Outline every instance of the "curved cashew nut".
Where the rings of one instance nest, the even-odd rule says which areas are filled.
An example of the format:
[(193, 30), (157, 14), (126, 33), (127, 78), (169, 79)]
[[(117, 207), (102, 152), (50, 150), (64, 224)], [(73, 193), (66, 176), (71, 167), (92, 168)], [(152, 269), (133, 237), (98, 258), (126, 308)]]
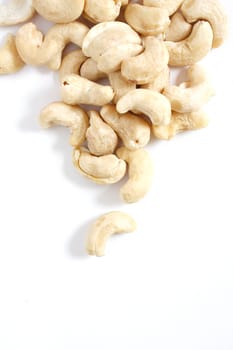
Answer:
[(219, 0), (215, 0), (185, 0), (181, 8), (182, 13), (188, 22), (193, 23), (199, 20), (205, 20), (209, 22), (212, 28), (214, 34), (213, 37), (213, 46), (214, 48), (218, 47), (222, 44), (225, 39), (227, 35), (227, 16), (223, 7)]
[(14, 36), (10, 34), (7, 38), (5, 43), (0, 49), (0, 75), (5, 74), (9, 74), (14, 73), (20, 70), (24, 66), (24, 62), (21, 59), (17, 51), (15, 43), (15, 38)]
[(111, 105), (107, 105), (101, 108), (100, 113), (105, 122), (112, 127), (112, 128), (118, 135), (121, 139), (123, 143), (127, 148), (131, 150), (135, 150), (141, 148), (145, 146), (149, 143), (150, 139), (150, 127), (146, 121), (142, 118), (131, 113), (119, 114), (116, 110), (115, 106)]
[(40, 123), (43, 128), (49, 128), (55, 125), (59, 125), (69, 127), (71, 131), (70, 144), (75, 147), (79, 147), (85, 140), (86, 136), (86, 132), (89, 125), (89, 119), (87, 115), (84, 110), (77, 106), (73, 107), (65, 104), (61, 102), (56, 102), (50, 104), (44, 108), (41, 112), (40, 117)]
[(143, 4), (147, 6), (153, 6), (159, 8), (164, 8), (168, 10), (169, 14), (169, 16), (173, 15), (178, 9), (181, 5), (184, 0), (143, 0)]
[(122, 160), (121, 160), (116, 156), (112, 154), (110, 155), (106, 155), (98, 157), (91, 155), (85, 148), (80, 150), (74, 150), (73, 155), (73, 162), (75, 167), (86, 177), (98, 184), (112, 184), (118, 182), (125, 176), (126, 170), (126, 163)]
[(173, 112), (170, 124), (166, 126), (153, 126), (152, 129), (155, 137), (159, 139), (169, 140), (170, 139), (176, 135), (177, 133), (182, 132), (186, 130), (195, 130), (203, 128), (207, 126), (208, 124), (208, 118), (205, 112), (201, 111), (196, 111), (198, 112), (185, 113), (181, 113)]
[(170, 101), (172, 110), (181, 113), (188, 113), (193, 112), (198, 110), (214, 95), (214, 91), (211, 85), (203, 68), (198, 65), (195, 65), (188, 68), (187, 72), (188, 76), (188, 82), (184, 83), (179, 86), (167, 86), (163, 93)]
[(125, 202), (130, 203), (134, 203), (138, 201), (144, 197), (148, 192), (152, 184), (154, 172), (154, 168), (152, 159), (147, 151), (143, 149), (131, 151), (124, 147), (117, 149), (117, 154), (119, 158), (127, 162), (128, 164), (128, 169), (129, 177), (128, 181), (124, 184), (120, 191), (121, 197)]
[(87, 59), (82, 52), (82, 50), (77, 50), (73, 51), (68, 54), (63, 58), (61, 66), (59, 70), (59, 75), (61, 82), (65, 76), (71, 74), (79, 74), (80, 68), (81, 66), (86, 60)]
[(88, 112), (90, 119), (90, 126), (87, 131), (86, 135), (88, 148), (92, 154), (97, 156), (101, 156), (114, 153), (118, 143), (118, 138), (116, 134), (112, 128), (108, 124), (103, 121), (98, 112), (93, 111)]
[(187, 38), (190, 34), (192, 30), (192, 25), (186, 21), (182, 14), (183, 13), (177, 12), (172, 16), (170, 25), (167, 30), (165, 34), (166, 40), (169, 41), (176, 42), (181, 41)]
[(145, 84), (153, 81), (158, 74), (167, 66), (169, 60), (169, 56), (168, 51), (164, 42), (154, 37), (145, 37), (144, 41), (145, 49), (143, 53), (137, 56), (128, 59), (123, 61), (121, 68), (122, 75), (128, 80), (136, 82), (138, 84)]
[(158, 35), (166, 31), (170, 23), (169, 14), (167, 10), (165, 9), (141, 5), (139, 4), (130, 4), (126, 7), (125, 14), (125, 19), (128, 24), (136, 31), (141, 34), (146, 36), (149, 35)]
[(111, 235), (119, 233), (123, 233), (132, 232), (136, 230), (137, 226), (135, 221), (132, 217), (125, 213), (118, 211), (114, 211), (108, 213), (101, 216), (95, 221), (90, 230), (88, 236), (86, 248), (89, 255), (94, 255), (98, 257), (101, 257), (105, 255), (105, 248), (107, 240)]
[(65, 103), (73, 105), (80, 104), (86, 104), (98, 106), (101, 106), (108, 103), (112, 101), (114, 94), (113, 89), (109, 86), (104, 86), (93, 82), (80, 76), (75, 74), (71, 74), (64, 77), (62, 81), (61, 88), (62, 98)]
[(102, 78), (104, 78), (106, 77), (106, 73), (103, 72), (98, 69), (96, 61), (95, 62), (92, 58), (88, 58), (82, 65), (80, 69), (80, 75), (85, 78), (92, 81), (96, 81)]
[(209, 23), (205, 21), (198, 21), (193, 27), (191, 34), (186, 39), (176, 43), (174, 42), (168, 42), (170, 41), (165, 42), (168, 49), (170, 58), (169, 61), (169, 65), (174, 66), (182, 66), (191, 65), (196, 63), (200, 60), (205, 57), (212, 47), (213, 37), (213, 32)]
[(108, 76), (110, 84), (112, 87), (115, 94), (113, 101), (115, 103), (117, 103), (120, 98), (128, 92), (133, 90), (136, 89), (136, 83), (127, 80), (122, 76), (121, 72), (113, 72), (115, 73), (110, 73)]
[(156, 78), (150, 83), (142, 85), (141, 87), (145, 89), (153, 90), (158, 92), (162, 92), (164, 89), (169, 83), (170, 74), (170, 70), (168, 66), (166, 66)]
[(116, 0), (86, 0), (85, 2), (84, 15), (88, 20), (94, 23), (98, 23), (102, 22), (113, 21), (119, 16), (122, 4), (123, 5), (125, 5), (126, 1)]
[(129, 111), (134, 111), (139, 112), (149, 117), (153, 125), (166, 125), (170, 122), (171, 116), (171, 106), (169, 100), (164, 96), (158, 92), (146, 89), (137, 89), (132, 91), (131, 91), (122, 97), (117, 103), (116, 108), (119, 113), (125, 113)]
[(7, 4), (0, 4), (0, 26), (15, 25), (23, 22), (28, 20), (34, 15), (35, 11), (35, 10), (32, 5), (32, 0), (12, 0)]
[(55, 70), (59, 69), (61, 62), (62, 51), (69, 42), (71, 42), (81, 47), (82, 45), (83, 39), (88, 32), (89, 28), (83, 24), (78, 22), (75, 22), (67, 24), (62, 24), (54, 25), (48, 32), (44, 38), (42, 33), (37, 30), (36, 26), (32, 23), (26, 24), (20, 28), (16, 36), (16, 43), (17, 49), (21, 57), (25, 63), (33, 65), (47, 65), (50, 69)]
[(83, 11), (84, 7), (84, 0), (33, 0), (33, 4), (38, 13), (43, 17), (48, 20), (57, 23), (69, 23), (80, 17)]

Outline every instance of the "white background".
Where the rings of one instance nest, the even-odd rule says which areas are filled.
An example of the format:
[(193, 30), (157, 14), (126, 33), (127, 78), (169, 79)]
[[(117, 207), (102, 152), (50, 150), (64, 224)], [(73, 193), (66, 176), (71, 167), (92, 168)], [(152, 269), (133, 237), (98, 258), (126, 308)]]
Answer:
[[(40, 111), (46, 104), (59, 99), (58, 75), (43, 68), (26, 67), (16, 75), (0, 77), (0, 109), (1, 121), (0, 144), (0, 319), (0, 350), (90, 350), (95, 349), (120, 350), (233, 350), (233, 165), (232, 161), (233, 141), (233, 119), (232, 112), (233, 90), (232, 50), (233, 38), (231, 25), (231, 33), (227, 42), (219, 50), (213, 50), (203, 62), (211, 74), (216, 94), (207, 107), (210, 117), (210, 125), (206, 130), (180, 135), (168, 142), (153, 141), (149, 147), (155, 163), (154, 187), (145, 199), (135, 205), (124, 205), (119, 198), (119, 185), (100, 187), (81, 177), (72, 164), (68, 130), (57, 128), (46, 131), (39, 129), (38, 118)], [(138, 222), (138, 232), (110, 238), (105, 258), (87, 257), (85, 250), (85, 237), (90, 224), (99, 215), (112, 210), (123, 210), (131, 214)], [(233, 14), (233, 2), (225, 0), (225, 4), (231, 20)], [(0, 42), (9, 31), (15, 32), (14, 28), (0, 28)], [(35, 19), (44, 30), (49, 26), (46, 22)]]

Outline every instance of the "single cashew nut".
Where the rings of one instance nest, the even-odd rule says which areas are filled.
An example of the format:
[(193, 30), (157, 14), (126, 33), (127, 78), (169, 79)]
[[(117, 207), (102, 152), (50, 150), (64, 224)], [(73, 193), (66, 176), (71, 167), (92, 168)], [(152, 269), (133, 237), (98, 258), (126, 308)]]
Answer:
[(208, 126), (209, 121), (208, 117), (205, 112), (201, 111), (196, 111), (198, 112), (185, 113), (181, 113), (173, 112), (170, 124), (166, 126), (152, 126), (153, 133), (155, 137), (159, 139), (168, 140), (172, 138), (178, 133), (188, 130), (195, 130), (203, 128)]
[(2, 26), (15, 25), (23, 22), (28, 20), (34, 15), (35, 11), (34, 7), (32, 5), (32, 0), (12, 0), (7, 4), (0, 4), (0, 26)]
[(110, 84), (112, 87), (115, 94), (113, 101), (115, 103), (117, 103), (120, 98), (128, 92), (133, 90), (136, 89), (136, 83), (126, 80), (122, 75), (120, 71), (112, 73), (111, 72), (108, 76)]
[(114, 211), (103, 215), (98, 218), (94, 223), (89, 231), (88, 236), (86, 248), (89, 255), (94, 255), (98, 257), (101, 257), (105, 255), (105, 251), (106, 243), (109, 237), (114, 234), (121, 233), (130, 233), (136, 230), (137, 226), (136, 222), (132, 217), (125, 213), (118, 211)]
[(120, 12), (121, 6), (129, 2), (118, 0), (86, 0), (85, 2), (84, 17), (85, 17), (90, 21), (94, 23), (98, 23), (102, 22), (113, 21), (119, 16)]
[(17, 51), (15, 43), (15, 38), (13, 35), (9, 34), (4, 45), (0, 48), (0, 75), (5, 74), (9, 74), (14, 73), (18, 71), (23, 68), (24, 64)]
[(117, 154), (119, 158), (127, 162), (128, 166), (128, 170), (129, 178), (127, 182), (123, 186), (120, 191), (121, 197), (125, 202), (130, 203), (134, 203), (138, 201), (144, 197), (148, 192), (151, 187), (153, 179), (154, 172), (154, 168), (152, 159), (147, 151), (143, 149), (131, 151), (124, 147), (122, 147), (117, 150)]
[(87, 131), (86, 136), (88, 148), (92, 154), (97, 156), (101, 156), (114, 153), (118, 143), (118, 138), (116, 134), (112, 128), (107, 124), (103, 121), (98, 112), (93, 111), (88, 112), (90, 119), (90, 126)]
[(38, 13), (43, 17), (48, 20), (57, 23), (69, 23), (75, 20), (80, 17), (83, 11), (84, 7), (84, 0), (33, 0), (33, 4)]
[(59, 75), (61, 82), (65, 76), (71, 74), (79, 74), (80, 68), (81, 66), (86, 60), (87, 59), (82, 52), (83, 51), (79, 49), (71, 52), (68, 54), (63, 58), (61, 66), (59, 70)]
[(170, 23), (169, 14), (167, 10), (165, 9), (147, 6), (145, 6), (138, 4), (130, 4), (126, 7), (125, 16), (126, 22), (136, 31), (141, 34), (147, 36), (158, 35), (166, 31)]
[(80, 150), (74, 150), (73, 155), (73, 162), (75, 167), (86, 177), (98, 184), (112, 184), (118, 182), (125, 176), (126, 170), (126, 163), (113, 154), (109, 155), (106, 155), (98, 157), (91, 155), (85, 148)]
[(142, 118), (131, 113), (119, 114), (116, 110), (115, 106), (111, 105), (107, 105), (102, 107), (100, 113), (105, 122), (112, 127), (112, 128), (118, 135), (121, 139), (123, 143), (127, 148), (131, 150), (135, 150), (141, 148), (145, 146), (149, 143), (150, 139), (150, 127), (148, 123)]
[(95, 62), (92, 58), (88, 58), (82, 65), (80, 69), (80, 75), (85, 78), (92, 81), (96, 81), (98, 80), (106, 77), (106, 73), (103, 72), (98, 69), (96, 61)]
[(138, 84), (145, 84), (153, 81), (158, 74), (167, 66), (169, 60), (169, 56), (168, 51), (164, 42), (154, 37), (145, 37), (144, 41), (145, 49), (143, 53), (138, 56), (132, 57), (123, 61), (121, 68), (122, 75), (128, 80), (134, 81)]
[(50, 69), (55, 70), (59, 69), (61, 64), (61, 60), (62, 52), (66, 45), (71, 42), (81, 47), (83, 40), (89, 29), (88, 27), (81, 23), (77, 22), (66, 24), (58, 24), (53, 26), (48, 32), (44, 38), (42, 33), (37, 30), (36, 26), (32, 23), (26, 24), (20, 28), (16, 36), (16, 43), (17, 49), (21, 57), (25, 63), (33, 65), (47, 65)]
[(147, 6), (154, 6), (154, 7), (166, 9), (169, 13), (169, 16), (173, 15), (179, 8), (184, 0), (143, 0), (143, 4)]
[(172, 16), (170, 25), (165, 33), (165, 37), (167, 41), (177, 42), (186, 39), (190, 34), (192, 30), (192, 25), (186, 21), (182, 14), (183, 13), (177, 12)]
[(164, 96), (158, 92), (146, 89), (137, 89), (132, 91), (131, 91), (122, 97), (117, 103), (116, 108), (119, 113), (125, 113), (129, 111), (134, 111), (139, 112), (149, 117), (153, 125), (165, 125), (169, 124), (171, 117), (171, 106), (169, 100)]
[(224, 41), (227, 35), (227, 16), (223, 7), (219, 0), (214, 0), (185, 0), (181, 8), (182, 13), (188, 22), (193, 23), (199, 20), (205, 20), (209, 22), (212, 28), (214, 34), (213, 37), (213, 47), (215, 48), (220, 46)]
[(167, 41), (165, 42), (168, 49), (170, 58), (169, 59), (169, 65), (174, 66), (181, 66), (192, 65), (196, 63), (203, 58), (208, 54), (212, 47), (213, 37), (213, 32), (209, 23), (205, 21), (200, 21), (195, 24), (194, 25), (190, 36), (183, 40), (179, 42), (173, 42)]
[(113, 89), (109, 86), (104, 86), (88, 80), (75, 74), (71, 74), (64, 77), (62, 81), (61, 87), (62, 99), (65, 103), (73, 105), (80, 104), (86, 104), (90, 105), (101, 106), (106, 104), (112, 101), (114, 94)]
[(81, 146), (84, 141), (85, 141), (87, 129), (89, 125), (89, 119), (87, 115), (84, 110), (77, 106), (73, 107), (65, 104), (61, 102), (54, 102), (45, 107), (41, 112), (40, 117), (40, 123), (43, 128), (49, 128), (55, 125), (59, 125), (69, 127), (71, 132), (70, 143), (72, 146), (77, 147)]
[(170, 70), (168, 66), (166, 66), (156, 78), (150, 83), (142, 85), (141, 88), (152, 90), (159, 92), (162, 92), (164, 89), (169, 83), (170, 74)]

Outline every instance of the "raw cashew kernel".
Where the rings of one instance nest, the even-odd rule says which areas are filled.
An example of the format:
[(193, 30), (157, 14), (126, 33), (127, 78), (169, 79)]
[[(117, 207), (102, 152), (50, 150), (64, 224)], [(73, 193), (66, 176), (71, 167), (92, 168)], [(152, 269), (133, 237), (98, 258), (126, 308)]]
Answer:
[(122, 159), (128, 163), (128, 170), (129, 178), (127, 182), (123, 186), (120, 191), (121, 197), (125, 202), (129, 203), (133, 203), (138, 201), (144, 197), (148, 192), (152, 184), (154, 172), (154, 168), (152, 159), (147, 151), (143, 149), (131, 151), (124, 147), (117, 150), (117, 154), (120, 159)]
[(120, 12), (121, 6), (125, 4), (125, 1), (117, 0), (86, 0), (85, 3), (84, 16), (90, 21), (94, 23), (98, 23), (102, 22), (113, 21), (119, 16)]
[(61, 81), (63, 80), (64, 76), (71, 74), (79, 74), (81, 65), (85, 62), (87, 58), (86, 57), (82, 52), (83, 51), (79, 49), (71, 52), (68, 54), (63, 58), (61, 66), (59, 70), (59, 76)]
[(98, 69), (96, 61), (95, 62), (92, 58), (88, 58), (82, 65), (80, 69), (80, 75), (85, 78), (92, 81), (96, 81), (98, 80), (106, 77), (106, 73), (103, 72)]
[(89, 231), (88, 236), (86, 248), (89, 255), (94, 255), (98, 257), (101, 257), (105, 255), (105, 249), (107, 241), (110, 236), (114, 234), (121, 233), (130, 233), (136, 230), (137, 226), (135, 221), (132, 217), (125, 213), (118, 211), (114, 211), (103, 215), (98, 218), (94, 223)]
[(150, 83), (142, 85), (141, 88), (157, 91), (158, 92), (162, 92), (167, 85), (169, 84), (170, 72), (169, 68), (167, 65), (156, 78)]
[(71, 132), (70, 143), (73, 147), (80, 147), (85, 140), (86, 136), (86, 132), (89, 125), (89, 119), (87, 115), (84, 110), (77, 106), (73, 107), (65, 104), (61, 102), (54, 102), (45, 107), (41, 112), (40, 117), (40, 123), (43, 128), (49, 128), (55, 125), (59, 125), (69, 127)]
[(17, 24), (21, 23), (28, 20), (34, 15), (35, 11), (34, 7), (32, 5), (32, 0), (10, 0), (8, 4), (0, 4), (0, 26), (16, 25)]
[(179, 8), (184, 0), (143, 0), (143, 4), (147, 6), (154, 6), (154, 7), (166, 9), (169, 13), (169, 16), (173, 15)]
[(9, 74), (14, 73), (20, 70), (24, 65), (24, 63), (20, 57), (17, 51), (15, 43), (15, 38), (13, 35), (9, 34), (4, 45), (0, 48), (0, 75), (5, 74)]
[(177, 12), (172, 16), (170, 25), (165, 33), (165, 37), (167, 41), (177, 42), (186, 39), (190, 34), (192, 30), (192, 25), (186, 21), (181, 12)]
[(122, 75), (120, 71), (112, 73), (111, 72), (108, 76), (110, 84), (112, 87), (115, 94), (113, 101), (115, 103), (117, 103), (120, 98), (128, 92), (133, 90), (136, 89), (136, 83), (126, 80)]

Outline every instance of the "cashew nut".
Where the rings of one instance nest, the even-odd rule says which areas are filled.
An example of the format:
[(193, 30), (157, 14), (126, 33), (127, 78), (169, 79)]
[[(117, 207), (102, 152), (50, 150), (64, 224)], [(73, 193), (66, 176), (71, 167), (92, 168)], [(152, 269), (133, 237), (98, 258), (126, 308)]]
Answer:
[(121, 6), (128, 2), (129, 1), (113, 0), (86, 0), (85, 2), (84, 17), (85, 17), (90, 21), (94, 23), (113, 21), (119, 16), (120, 12)]
[(84, 8), (84, 4), (85, 0), (33, 0), (33, 4), (38, 13), (43, 17), (50, 21), (57, 23), (67, 23), (71, 22), (80, 17), (82, 13)]
[(112, 155), (106, 155), (98, 157), (91, 155), (85, 148), (80, 150), (74, 150), (73, 155), (73, 162), (75, 167), (85, 176), (91, 180), (98, 184), (112, 184), (118, 182), (125, 176), (126, 170), (126, 163), (115, 155), (111, 154)]
[(168, 49), (170, 58), (169, 61), (169, 65), (174, 66), (182, 66), (191, 65), (196, 63), (200, 60), (205, 57), (212, 48), (213, 36), (213, 32), (211, 27), (209, 23), (205, 21), (199, 21), (194, 25), (190, 36), (183, 40), (179, 42), (173, 42), (167, 41), (165, 42)]
[(164, 96), (158, 92), (146, 89), (135, 89), (137, 90), (130, 91), (119, 100), (116, 106), (117, 111), (120, 113), (125, 113), (129, 111), (134, 111), (139, 112), (149, 117), (153, 125), (165, 125), (169, 124), (171, 117), (171, 106), (169, 100)]
[(178, 133), (188, 130), (195, 130), (203, 128), (207, 126), (209, 121), (206, 113), (202, 111), (196, 111), (198, 112), (185, 113), (181, 113), (173, 112), (170, 124), (166, 126), (153, 126), (152, 129), (155, 137), (159, 139), (169, 140), (173, 137)]
[(177, 12), (172, 16), (170, 25), (167, 30), (165, 34), (166, 40), (169, 41), (176, 42), (181, 41), (187, 38), (190, 34), (192, 30), (192, 25), (186, 21), (182, 14), (183, 13)]
[(169, 16), (173, 15), (178, 9), (181, 5), (184, 0), (143, 0), (143, 4), (147, 6), (153, 6), (158, 8), (162, 8), (166, 9), (169, 13)]
[(47, 65), (50, 69), (55, 70), (59, 69), (61, 62), (62, 51), (69, 42), (71, 42), (81, 47), (84, 38), (89, 29), (88, 27), (81, 23), (77, 22), (66, 24), (58, 24), (53, 26), (48, 32), (44, 38), (42, 33), (37, 30), (36, 26), (32, 23), (26, 24), (20, 28), (16, 36), (16, 43), (17, 49), (21, 57), (25, 63), (33, 65)]
[(85, 78), (92, 81), (96, 81), (102, 78), (104, 78), (106, 77), (106, 73), (103, 72), (98, 69), (96, 61), (95, 62), (92, 58), (88, 58), (82, 65), (80, 69), (80, 75)]
[(136, 31), (141, 34), (146, 36), (149, 35), (157, 35), (165, 32), (168, 27), (170, 23), (169, 14), (167, 10), (165, 9), (140, 5), (141, 4), (130, 4), (126, 7), (125, 16), (126, 22)]
[(187, 72), (188, 78), (188, 82), (184, 83), (179, 86), (167, 86), (164, 90), (163, 94), (169, 99), (171, 104), (172, 110), (181, 113), (187, 113), (196, 111), (200, 109), (214, 94), (214, 90), (209, 81), (205, 72), (202, 67), (198, 65), (195, 65), (188, 68)]
[(12, 0), (7, 4), (0, 4), (0, 26), (15, 25), (23, 22), (28, 20), (34, 15), (35, 11), (32, 5), (32, 0)]
[(227, 16), (223, 7), (219, 0), (214, 0), (185, 0), (181, 8), (182, 13), (188, 22), (193, 23), (199, 20), (205, 20), (209, 22), (212, 28), (213, 32), (213, 46), (214, 48), (218, 47), (222, 44), (225, 39), (227, 35)]
[(92, 154), (97, 156), (101, 156), (114, 153), (118, 143), (118, 138), (116, 134), (112, 128), (108, 124), (103, 121), (98, 112), (93, 111), (88, 112), (90, 119), (90, 126), (87, 131), (86, 135), (88, 148)]
[(112, 128), (118, 135), (121, 139), (123, 143), (127, 148), (131, 150), (135, 150), (141, 148), (145, 146), (149, 143), (150, 139), (150, 127), (146, 121), (142, 118), (131, 113), (119, 114), (116, 110), (115, 106), (111, 105), (107, 105), (102, 107), (100, 113), (105, 122), (112, 127)]
[(71, 74), (79, 74), (80, 68), (81, 66), (86, 60), (87, 59), (82, 52), (83, 51), (79, 49), (71, 52), (64, 57), (59, 71), (59, 76), (61, 81), (63, 80), (64, 76)]
[(115, 94), (113, 101), (115, 103), (117, 103), (120, 98), (128, 92), (132, 90), (136, 89), (136, 83), (127, 80), (122, 76), (121, 72), (117, 71), (119, 72), (110, 73), (108, 76), (110, 84), (112, 87)]
[(61, 102), (56, 102), (50, 104), (44, 108), (41, 112), (40, 117), (40, 123), (43, 128), (49, 128), (55, 125), (59, 125), (69, 127), (71, 131), (70, 144), (75, 147), (78, 147), (85, 141), (87, 129), (89, 125), (89, 119), (86, 113), (80, 107), (76, 106), (75, 107), (67, 105)]
[(95, 221), (90, 230), (88, 236), (86, 248), (89, 255), (94, 255), (98, 257), (101, 257), (105, 255), (105, 249), (107, 240), (111, 235), (119, 233), (130, 233), (136, 230), (137, 226), (135, 221), (132, 217), (125, 213), (118, 211), (114, 211), (108, 213), (101, 216)]
[(129, 58), (123, 61), (121, 68), (122, 75), (128, 80), (134, 81), (138, 84), (146, 84), (153, 81), (158, 74), (167, 66), (169, 59), (168, 51), (164, 42), (154, 37), (145, 37), (144, 41), (145, 49), (143, 53), (137, 56)]
[(71, 74), (64, 77), (62, 81), (61, 87), (62, 99), (65, 103), (73, 105), (80, 104), (86, 104), (90, 105), (101, 106), (108, 103), (112, 101), (114, 94), (113, 90), (110, 86), (106, 86), (98, 84), (80, 76), (75, 74)]
[(158, 92), (162, 92), (164, 89), (169, 83), (170, 71), (168, 66), (166, 66), (162, 71), (153, 81), (153, 82), (146, 84), (142, 85), (141, 87), (145, 89), (153, 90)]
[(17, 51), (15, 43), (15, 38), (14, 36), (10, 34), (7, 38), (5, 43), (0, 49), (0, 75), (5, 74), (9, 74), (14, 73), (18, 71), (24, 66), (24, 62), (21, 59)]
[(120, 191), (121, 197), (125, 202), (130, 203), (134, 203), (138, 201), (144, 197), (148, 192), (152, 184), (154, 172), (154, 168), (152, 159), (147, 151), (143, 149), (131, 151), (124, 147), (122, 147), (117, 150), (118, 157), (128, 163), (128, 170), (129, 178), (127, 182), (123, 186)]

